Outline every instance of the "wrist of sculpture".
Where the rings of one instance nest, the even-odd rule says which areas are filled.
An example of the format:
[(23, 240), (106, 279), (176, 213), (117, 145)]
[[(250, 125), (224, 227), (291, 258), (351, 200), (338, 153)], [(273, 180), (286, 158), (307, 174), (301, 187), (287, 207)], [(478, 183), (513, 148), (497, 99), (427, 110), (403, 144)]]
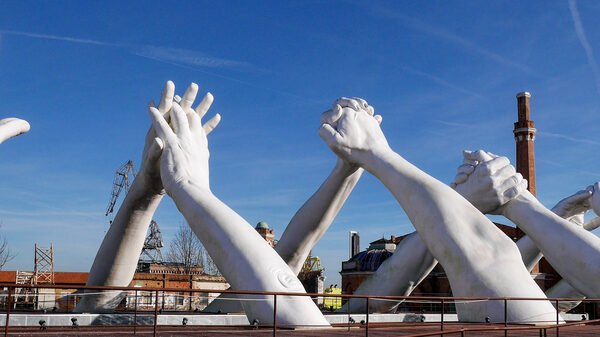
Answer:
[(525, 190), (519, 194), (519, 195), (508, 202), (499, 208), (500, 214), (511, 220), (515, 219), (524, 208), (533, 208), (535, 204), (540, 202), (527, 190)]
[(161, 181), (157, 182), (157, 180), (148, 176), (142, 172), (140, 172), (133, 181), (132, 185), (128, 194), (132, 192), (142, 195), (150, 197), (155, 196), (165, 196), (165, 190), (162, 186)]
[(402, 157), (388, 146), (382, 147), (375, 149), (367, 151), (357, 151), (353, 154), (357, 159), (359, 165), (368, 171), (373, 173), (379, 169), (383, 166), (388, 166), (396, 157)]
[(339, 158), (333, 170), (334, 173), (339, 174), (346, 177), (350, 176), (355, 172), (356, 172), (359, 167), (358, 165), (352, 164), (349, 163), (344, 160), (340, 159)]
[(209, 196), (213, 195), (210, 189), (209, 184), (204, 181), (200, 180), (187, 179), (169, 185), (169, 187), (165, 186), (168, 195), (172, 197), (176, 203), (178, 197), (186, 197), (190, 195)]

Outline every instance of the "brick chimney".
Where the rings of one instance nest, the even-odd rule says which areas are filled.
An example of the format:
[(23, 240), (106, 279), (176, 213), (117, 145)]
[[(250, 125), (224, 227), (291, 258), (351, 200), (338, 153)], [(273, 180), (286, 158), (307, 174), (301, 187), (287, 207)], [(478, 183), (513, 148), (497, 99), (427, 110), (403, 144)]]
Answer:
[(534, 155), (534, 144), (536, 129), (533, 122), (530, 118), (530, 100), (531, 96), (529, 92), (521, 92), (516, 95), (518, 108), (518, 121), (514, 125), (514, 131), (513, 129), (516, 145), (516, 169), (528, 182), (528, 190), (534, 195), (536, 195), (535, 162)]

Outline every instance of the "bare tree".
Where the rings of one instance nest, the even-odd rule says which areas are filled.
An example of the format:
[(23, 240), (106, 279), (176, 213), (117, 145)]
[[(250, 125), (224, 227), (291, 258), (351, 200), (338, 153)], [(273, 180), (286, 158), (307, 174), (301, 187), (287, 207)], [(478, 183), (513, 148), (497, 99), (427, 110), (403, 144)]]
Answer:
[(170, 243), (167, 258), (170, 262), (178, 264), (179, 272), (190, 274), (199, 267), (203, 267), (204, 257), (204, 251), (200, 242), (189, 226), (185, 223), (181, 222), (179, 226), (174, 238)]
[[(0, 234), (0, 270), (2, 270), (4, 266), (16, 256), (13, 252), (11, 252), (8, 246), (8, 243), (5, 236)], [(0, 222), (0, 226), (1, 228), (1, 224)]]
[(219, 273), (218, 269), (204, 247), (186, 222), (182, 222), (179, 226), (174, 238), (170, 243), (167, 258), (170, 262), (179, 263), (179, 271), (186, 274), (197, 272), (198, 268), (202, 267), (205, 273), (212, 275), (218, 275)]

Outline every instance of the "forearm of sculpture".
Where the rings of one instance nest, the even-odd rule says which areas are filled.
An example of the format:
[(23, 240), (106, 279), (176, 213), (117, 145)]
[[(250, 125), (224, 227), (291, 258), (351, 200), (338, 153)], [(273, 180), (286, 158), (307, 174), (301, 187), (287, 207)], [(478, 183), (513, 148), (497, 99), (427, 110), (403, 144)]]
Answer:
[[(370, 156), (361, 161), (364, 168), (379, 178), (397, 199), (434, 256), (456, 262), (462, 262), (466, 258), (471, 262), (481, 261), (487, 259), (489, 253), (490, 262), (496, 256), (508, 256), (502, 249), (512, 250), (506, 245), (503, 237), (498, 235), (488, 219), (470, 203), (449, 187), (428, 175), (401, 157), (390, 149)], [(477, 247), (472, 243), (486, 242), (485, 246)], [(443, 245), (434, 244), (442, 241), (447, 244)]]
[[(175, 188), (171, 188), (169, 193), (176, 205), (211, 256), (221, 272), (231, 285), (234, 290), (245, 290), (305, 293), (304, 288), (286, 264), (253, 228), (241, 217), (220, 200), (208, 189), (188, 181)], [(280, 299), (277, 303), (278, 323), (294, 325), (300, 323), (310, 325), (329, 325), (310, 298), (301, 297), (293, 300)], [(257, 319), (261, 322), (269, 322), (272, 318), (272, 303), (260, 300), (244, 302), (249, 320)], [(302, 318), (298, 317), (297, 312), (302, 312)]]
[(319, 188), (304, 204), (296, 213), (286, 228), (275, 249), (294, 273), (298, 274), (311, 250), (327, 230), (341, 209), (363, 173), (363, 169), (354, 169), (340, 160), (326, 180)]
[(88, 277), (87, 285), (110, 286), (128, 286), (133, 277), (146, 236), (147, 231), (153, 216), (164, 194), (159, 192), (150, 190), (142, 175), (138, 175), (134, 181), (115, 217), (98, 251)]
[(578, 226), (572, 224), (556, 215), (546, 208), (528, 191), (524, 191), (506, 205), (503, 212), (505, 216), (519, 226), (532, 240), (556, 270), (576, 289), (588, 297), (600, 297), (600, 284), (595, 281), (600, 273), (600, 266), (595, 259), (600, 253), (600, 239), (593, 234)]
[[(530, 273), (535, 266), (541, 259), (543, 255), (541, 251), (529, 236), (525, 235), (516, 242), (516, 244), (522, 257), (523, 262)], [(551, 211), (564, 219), (569, 214), (565, 214), (564, 209), (557, 209), (555, 206)]]

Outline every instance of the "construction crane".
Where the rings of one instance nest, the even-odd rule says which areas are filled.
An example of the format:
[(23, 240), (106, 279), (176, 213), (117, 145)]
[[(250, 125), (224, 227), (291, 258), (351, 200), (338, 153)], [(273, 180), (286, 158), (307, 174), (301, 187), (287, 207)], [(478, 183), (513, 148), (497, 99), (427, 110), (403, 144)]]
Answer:
[(105, 215), (109, 217), (109, 223), (112, 223), (112, 215), (114, 211), (114, 208), (122, 191), (125, 190), (125, 194), (129, 191), (130, 185), (130, 177), (132, 182), (136, 175), (136, 174), (133, 162), (130, 160), (118, 168), (115, 174), (113, 182), (113, 186), (109, 203), (107, 207)]
[[(110, 201), (106, 209), (105, 215), (110, 218), (108, 223), (112, 225), (114, 209), (121, 194), (125, 195), (129, 192), (130, 186), (136, 175), (135, 167), (132, 160), (129, 160), (117, 169), (114, 177)], [(163, 246), (163, 242), (161, 233), (158, 224), (155, 220), (151, 220), (149, 228), (149, 232), (146, 237), (142, 251), (140, 255), (140, 261), (145, 261), (153, 263), (162, 263), (163, 258), (160, 250)], [(150, 258), (146, 261), (144, 257)]]

